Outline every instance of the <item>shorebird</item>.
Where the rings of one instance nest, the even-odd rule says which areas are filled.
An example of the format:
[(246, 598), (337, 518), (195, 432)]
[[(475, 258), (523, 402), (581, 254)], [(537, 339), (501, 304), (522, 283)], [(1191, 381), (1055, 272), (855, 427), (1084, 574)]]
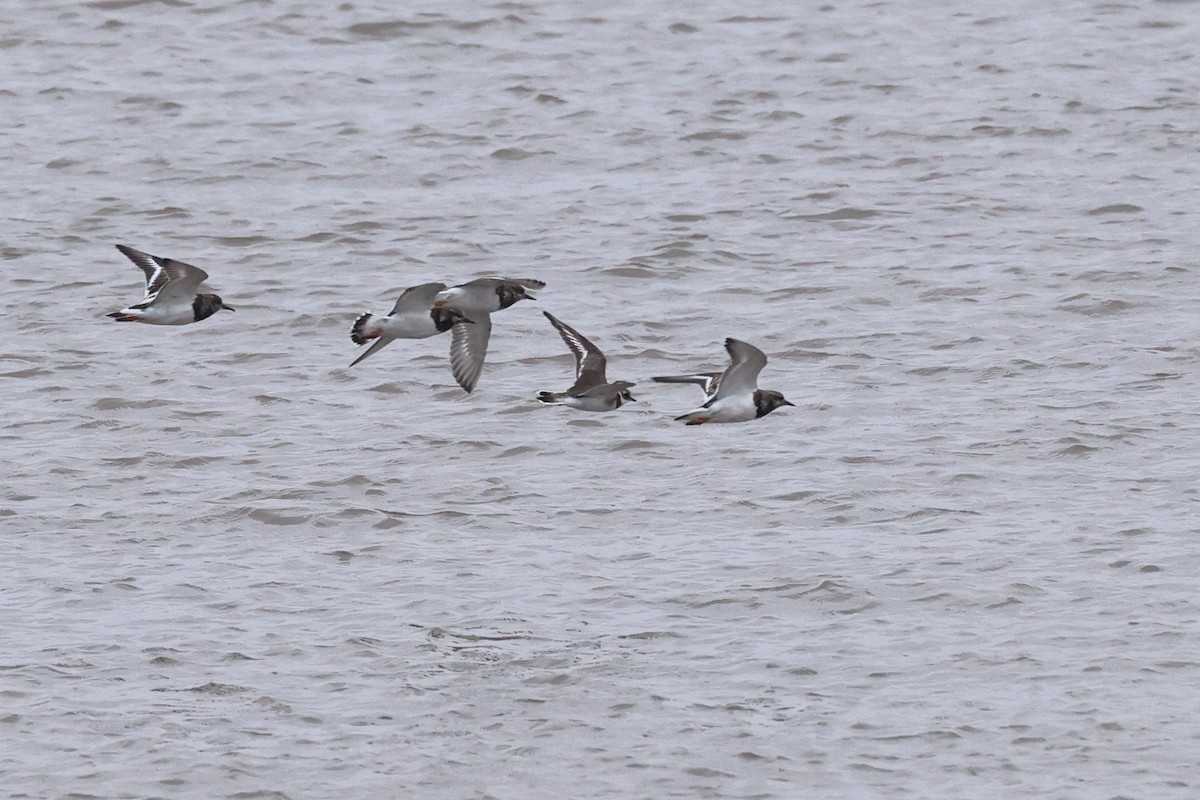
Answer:
[(146, 280), (145, 295), (142, 301), (107, 316), (121, 322), (137, 322), (160, 325), (181, 325), (201, 321), (223, 309), (231, 311), (236, 309), (224, 304), (219, 295), (208, 293), (197, 293), (197, 289), (208, 277), (207, 272), (178, 260), (161, 258), (118, 243), (117, 249), (143, 270)]
[(728, 337), (724, 343), (732, 364), (722, 372), (703, 373), (688, 375), (653, 377), (654, 381), (666, 383), (694, 383), (700, 385), (707, 399), (701, 407), (675, 418), (689, 425), (697, 425), (711, 422), (718, 423), (744, 422), (762, 417), (783, 406), (795, 406), (779, 392), (757, 388), (757, 377), (767, 362), (765, 354), (753, 345)]
[(608, 382), (606, 378), (606, 357), (596, 346), (577, 331), (544, 310), (544, 315), (556, 329), (574, 356), (576, 362), (575, 383), (564, 392), (540, 392), (537, 399), (546, 404), (560, 404), (584, 411), (603, 412), (617, 409), (625, 402), (636, 402), (628, 390), (636, 384), (625, 381)]

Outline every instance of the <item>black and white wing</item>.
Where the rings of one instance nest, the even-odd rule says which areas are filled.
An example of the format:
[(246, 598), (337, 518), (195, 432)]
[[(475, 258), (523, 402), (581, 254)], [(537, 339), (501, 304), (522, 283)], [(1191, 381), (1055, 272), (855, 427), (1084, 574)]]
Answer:
[(577, 331), (559, 320), (548, 312), (543, 311), (544, 316), (551, 322), (575, 357), (576, 361), (576, 383), (565, 392), (570, 395), (577, 395), (599, 385), (607, 383), (606, 374), (606, 358), (596, 346)]
[(724, 342), (731, 359), (731, 364), (721, 376), (713, 399), (719, 399), (724, 397), (753, 394), (757, 389), (757, 377), (767, 362), (765, 354), (757, 348), (745, 342), (728, 337)]
[(714, 397), (719, 388), (723, 373), (718, 372), (689, 375), (667, 376), (656, 376), (651, 379), (657, 382), (670, 383), (695, 384), (699, 385), (707, 399)]
[(172, 259), (160, 258), (124, 245), (117, 244), (116, 248), (142, 270), (146, 279), (146, 291), (143, 303), (151, 300), (158, 296), (189, 298), (195, 295), (198, 288), (208, 277), (207, 273), (197, 267)]

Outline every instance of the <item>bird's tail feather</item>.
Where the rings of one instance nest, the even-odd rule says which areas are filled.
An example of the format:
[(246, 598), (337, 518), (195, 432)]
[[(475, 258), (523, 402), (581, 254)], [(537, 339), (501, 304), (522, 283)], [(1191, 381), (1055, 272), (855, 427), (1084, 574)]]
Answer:
[(352, 341), (358, 345), (364, 344), (380, 335), (380, 329), (375, 325), (376, 315), (368, 312), (361, 315), (353, 323), (350, 336)]

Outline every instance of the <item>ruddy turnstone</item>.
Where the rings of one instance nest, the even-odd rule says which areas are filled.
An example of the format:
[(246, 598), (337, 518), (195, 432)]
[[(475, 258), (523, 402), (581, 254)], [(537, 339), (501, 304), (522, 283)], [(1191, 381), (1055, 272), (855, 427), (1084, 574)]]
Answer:
[(542, 289), (546, 283), (535, 279), (480, 278), (439, 292), (434, 299), (434, 307), (458, 309), (476, 324), (455, 326), (452, 331), (451, 356), (451, 368), (457, 382), (468, 393), (474, 389), (481, 373), (491, 331), (490, 314), (509, 307), (522, 299), (535, 299), (526, 289)]
[(605, 375), (606, 359), (603, 353), (591, 342), (571, 327), (563, 323), (548, 312), (543, 311), (544, 315), (556, 329), (574, 356), (576, 360), (575, 383), (564, 392), (540, 392), (537, 399), (546, 404), (561, 404), (584, 411), (604, 412), (617, 409), (625, 402), (637, 402), (628, 391), (635, 383), (623, 381), (608, 383)]
[(757, 378), (767, 361), (765, 354), (757, 348), (743, 341), (727, 338), (724, 342), (732, 363), (724, 372), (687, 375), (653, 377), (654, 381), (668, 383), (694, 383), (700, 385), (706, 396), (706, 402), (699, 408), (675, 418), (689, 425), (697, 425), (710, 422), (719, 423), (743, 422), (762, 417), (783, 406), (795, 406), (779, 392), (757, 388)]
[(142, 301), (107, 316), (122, 322), (138, 322), (160, 325), (181, 325), (201, 321), (223, 309), (231, 311), (236, 310), (225, 304), (217, 294), (196, 293), (200, 285), (208, 278), (207, 273), (197, 267), (172, 259), (160, 258), (118, 243), (117, 249), (143, 270), (146, 280), (145, 295)]
[(375, 339), (373, 344), (348, 366), (354, 366), (396, 339), (421, 339), (444, 333), (460, 323), (473, 323), (461, 311), (455, 308), (434, 306), (434, 297), (447, 288), (444, 283), (433, 282), (410, 287), (401, 294), (390, 313), (382, 317), (369, 312), (361, 314), (353, 324), (350, 335), (353, 342), (359, 346)]

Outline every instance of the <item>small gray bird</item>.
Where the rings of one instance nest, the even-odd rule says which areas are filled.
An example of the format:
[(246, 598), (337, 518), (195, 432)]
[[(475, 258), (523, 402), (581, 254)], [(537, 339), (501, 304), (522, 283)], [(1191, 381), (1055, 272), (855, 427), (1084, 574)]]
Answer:
[(197, 293), (197, 289), (209, 277), (205, 271), (177, 260), (160, 258), (124, 245), (117, 244), (116, 248), (142, 270), (146, 279), (145, 295), (142, 301), (107, 316), (121, 322), (137, 322), (159, 325), (182, 325), (204, 320), (222, 309), (232, 311), (236, 309), (224, 304), (219, 295), (208, 293)]
[(706, 402), (699, 408), (675, 418), (689, 425), (698, 425), (710, 422), (717, 423), (743, 422), (762, 417), (783, 406), (795, 406), (778, 391), (757, 389), (757, 377), (767, 362), (765, 354), (757, 348), (743, 341), (727, 338), (724, 343), (732, 364), (722, 373), (703, 373), (688, 375), (653, 377), (654, 381), (666, 383), (694, 383), (700, 385), (706, 395)]
[(545, 283), (535, 279), (511, 279), (491, 277), (478, 279), (438, 292), (433, 307), (457, 309), (467, 316), (474, 324), (456, 326), (452, 329), (451, 366), (455, 379), (466, 392), (472, 392), (481, 374), (490, 336), (492, 313), (509, 307), (523, 299), (537, 300), (525, 290), (544, 288)]
[(548, 312), (542, 312), (555, 328), (576, 359), (575, 383), (564, 392), (540, 392), (537, 399), (546, 404), (560, 404), (583, 411), (602, 412), (615, 410), (625, 402), (636, 402), (628, 390), (636, 384), (626, 381), (606, 382), (606, 357), (595, 345), (574, 329), (563, 323)]

